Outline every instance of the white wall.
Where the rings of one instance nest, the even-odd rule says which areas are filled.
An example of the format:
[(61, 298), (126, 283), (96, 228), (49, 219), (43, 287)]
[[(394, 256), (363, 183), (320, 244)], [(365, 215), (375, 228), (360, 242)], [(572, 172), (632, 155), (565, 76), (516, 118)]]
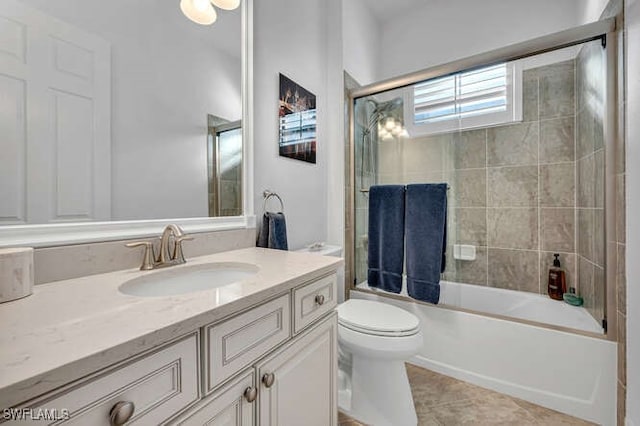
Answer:
[[(326, 0), (259, 0), (254, 2), (254, 152), (255, 211), (260, 220), (263, 204), (262, 193), (264, 189), (270, 189), (279, 193), (284, 200), (288, 229), (289, 249), (297, 249), (313, 242), (327, 240), (327, 207), (328, 109), (327, 103), (328, 55), (328, 25)], [(279, 72), (284, 74), (317, 96), (318, 119), (317, 128), (317, 165), (278, 156), (278, 120)]]
[(514, 0), (510, 1), (496, 0), (473, 1), (465, 0), (434, 0), (409, 13), (382, 23), (381, 57), (378, 78), (389, 78), (462, 58), (572, 27), (580, 23), (581, 15), (580, 0), (536, 0)]
[[(158, 2), (154, 0), (112, 0), (107, 2), (95, 0), (22, 0), (51, 15), (99, 36), (112, 43), (112, 216), (113, 220), (208, 216), (206, 148), (207, 114), (213, 114), (229, 120), (241, 119), (241, 68), (239, 36), (241, 27), (236, 28), (237, 34), (226, 32), (226, 37), (237, 39), (237, 56), (231, 56), (229, 44), (219, 49), (215, 44), (220, 28), (199, 26), (185, 19), (175, 2)], [(229, 30), (221, 15), (219, 24)], [(153, 10), (152, 19), (148, 19), (148, 10)]]
[(626, 96), (627, 103), (626, 118), (626, 143), (627, 223), (626, 246), (627, 262), (627, 403), (627, 423), (631, 425), (640, 426), (640, 357), (640, 263), (636, 260), (640, 259), (640, 124), (637, 119), (640, 115), (640, 0), (625, 0), (625, 21), (627, 61), (626, 77), (627, 81)]
[(582, 14), (581, 23), (585, 23), (584, 24), (592, 22), (597, 21), (600, 17), (609, 0), (584, 0), (582, 7)]
[(344, 68), (360, 85), (366, 85), (378, 81), (378, 70), (380, 58), (381, 30), (380, 24), (365, 2), (366, 0), (346, 0), (342, 2), (343, 21), (343, 54)]
[(344, 194), (345, 176), (345, 116), (344, 93), (344, 68), (343, 45), (344, 41), (343, 28), (343, 4), (353, 0), (326, 0), (328, 4), (328, 12), (327, 29), (328, 33), (327, 54), (327, 84), (328, 126), (327, 141), (328, 152), (327, 159), (327, 188), (336, 190), (327, 190), (326, 223), (327, 232), (326, 241), (333, 245), (344, 246), (345, 213), (344, 206), (345, 198)]

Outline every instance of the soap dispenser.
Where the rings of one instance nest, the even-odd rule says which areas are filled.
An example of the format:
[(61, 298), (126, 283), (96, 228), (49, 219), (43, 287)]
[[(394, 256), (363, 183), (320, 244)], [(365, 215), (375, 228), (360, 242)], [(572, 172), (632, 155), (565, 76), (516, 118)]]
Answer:
[(552, 299), (559, 300), (563, 300), (563, 295), (566, 291), (566, 278), (565, 271), (561, 268), (561, 264), (559, 258), (560, 254), (554, 254), (555, 260), (554, 258), (553, 265), (549, 270), (548, 281), (548, 294)]

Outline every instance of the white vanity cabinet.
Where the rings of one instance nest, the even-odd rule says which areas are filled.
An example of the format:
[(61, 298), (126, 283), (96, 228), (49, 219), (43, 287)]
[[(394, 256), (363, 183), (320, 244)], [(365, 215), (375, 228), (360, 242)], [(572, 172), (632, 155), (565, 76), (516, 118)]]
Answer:
[(335, 313), (298, 339), (268, 357), (256, 367), (260, 379), (258, 399), (258, 421), (260, 425), (279, 426), (294, 425), (317, 426), (332, 426), (337, 424), (337, 318)]
[(337, 316), (333, 314), (324, 319), (298, 338), (270, 354), (264, 359), (232, 381), (207, 397), (200, 403), (171, 424), (190, 426), (250, 426), (255, 425), (268, 426), (336, 426), (337, 419)]
[(150, 351), (138, 355), (21, 405), (19, 409), (45, 409), (68, 410), (69, 418), (52, 421), (44, 419), (32, 422), (17, 421), (8, 424), (38, 424), (110, 426), (126, 425), (155, 426), (159, 425), (290, 426), (331, 426), (337, 424), (337, 350), (336, 275), (332, 274), (282, 292), (258, 304), (202, 327)]

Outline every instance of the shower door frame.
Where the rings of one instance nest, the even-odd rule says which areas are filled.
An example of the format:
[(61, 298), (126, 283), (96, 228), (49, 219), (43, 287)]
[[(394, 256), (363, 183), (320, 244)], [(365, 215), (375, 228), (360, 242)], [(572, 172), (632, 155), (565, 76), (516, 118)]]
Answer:
[[(607, 324), (603, 335), (560, 326), (531, 321), (446, 305), (439, 305), (437, 307), (476, 314), (604, 339), (613, 341), (617, 341), (616, 249), (608, 241), (615, 241), (616, 225), (615, 175), (616, 171), (615, 156), (617, 144), (623, 143), (623, 136), (619, 129), (620, 125), (617, 115), (619, 93), (618, 32), (616, 22), (621, 18), (612, 17), (483, 53), (353, 89), (348, 91), (348, 116), (349, 166), (348, 200), (346, 218), (350, 217), (353, 221), (345, 238), (346, 257), (349, 261), (346, 276), (353, 278), (355, 274), (355, 193), (358, 189), (355, 184), (355, 101), (360, 98), (391, 90), (402, 88), (427, 80), (506, 62), (513, 61), (600, 39), (606, 45), (605, 83), (606, 97), (604, 118), (605, 160), (605, 266), (605, 293), (604, 320)], [(369, 290), (356, 288), (356, 283), (351, 280), (346, 287), (347, 297), (349, 291), (372, 292)], [(384, 297), (399, 298), (405, 297), (384, 294)], [(415, 300), (414, 303), (427, 303)]]

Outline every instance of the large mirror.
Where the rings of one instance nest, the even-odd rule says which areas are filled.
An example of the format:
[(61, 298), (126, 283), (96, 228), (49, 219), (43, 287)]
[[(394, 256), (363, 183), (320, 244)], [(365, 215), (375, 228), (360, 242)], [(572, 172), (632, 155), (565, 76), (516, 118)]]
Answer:
[(1, 0), (0, 8), (0, 225), (19, 225), (122, 221), (242, 215), (242, 90), (243, 63), (242, 40), (242, 7), (230, 11), (216, 8), (218, 18), (210, 26), (196, 23), (186, 17), (183, 6), (211, 8), (211, 3), (203, 0), (142, 0)]

